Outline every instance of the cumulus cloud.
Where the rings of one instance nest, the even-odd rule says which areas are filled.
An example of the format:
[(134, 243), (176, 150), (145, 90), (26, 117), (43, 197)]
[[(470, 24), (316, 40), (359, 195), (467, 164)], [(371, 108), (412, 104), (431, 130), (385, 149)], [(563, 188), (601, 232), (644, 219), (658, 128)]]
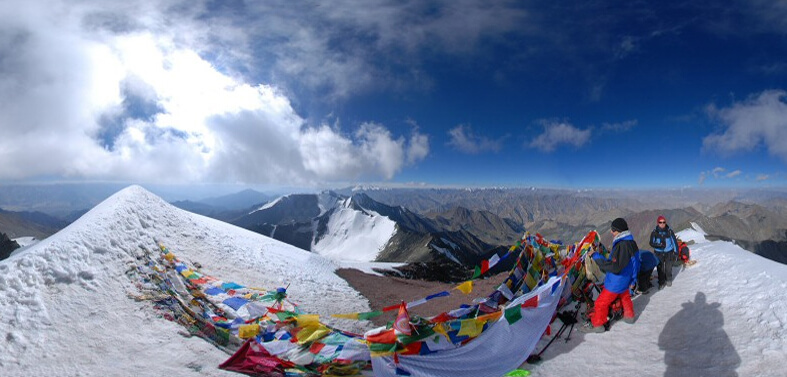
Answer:
[(719, 174), (720, 174), (727, 170), (726, 169), (722, 167), (715, 167), (711, 172), (715, 178), (718, 178)]
[(714, 105), (708, 106), (708, 113), (711, 118), (719, 122), (722, 128), (719, 132), (706, 136), (703, 140), (703, 150), (726, 155), (743, 152), (750, 152), (763, 147), (771, 154), (787, 162), (787, 103), (785, 103), (786, 92), (782, 90), (767, 90), (724, 108), (718, 108)]
[(448, 145), (464, 153), (471, 154), (477, 154), (489, 151), (494, 152), (498, 152), (502, 149), (503, 139), (494, 140), (487, 137), (478, 135), (473, 132), (471, 127), (466, 125), (459, 125), (448, 131), (449, 137)]
[(725, 178), (733, 178), (738, 176), (742, 173), (741, 170), (735, 170), (725, 175)]
[(560, 145), (570, 145), (578, 148), (583, 146), (590, 140), (591, 130), (589, 129), (582, 130), (566, 122), (554, 121), (548, 121), (544, 120), (539, 122), (544, 126), (544, 132), (533, 139), (528, 145), (532, 148), (538, 149), (544, 152), (552, 152)]
[[(349, 133), (322, 124), (310, 125), (294, 109), (288, 97), (275, 86), (251, 82), (221, 66), (222, 57), (208, 62), (201, 47), (209, 37), (193, 27), (188, 16), (164, 12), (145, 2), (84, 2), (74, 5), (53, 1), (2, 5), (17, 12), (0, 11), (0, 97), (0, 122), (5, 134), (0, 140), (0, 160), (15, 162), (0, 165), (0, 179), (23, 179), (39, 177), (62, 177), (78, 179), (126, 180), (148, 182), (234, 182), (302, 185), (364, 177), (391, 179), (407, 165), (423, 160), (429, 153), (429, 138), (415, 127), (409, 137), (396, 135), (382, 124), (364, 123)], [(186, 10), (199, 13), (199, 3)]]

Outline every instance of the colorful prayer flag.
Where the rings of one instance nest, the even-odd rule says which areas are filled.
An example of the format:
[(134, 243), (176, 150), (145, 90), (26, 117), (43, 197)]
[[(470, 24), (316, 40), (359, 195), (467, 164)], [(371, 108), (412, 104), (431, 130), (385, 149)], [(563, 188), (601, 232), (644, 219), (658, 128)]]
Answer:
[(521, 305), (517, 305), (512, 307), (505, 310), (505, 317), (507, 321), (509, 324), (513, 324), (522, 318), (522, 316), (521, 309), (522, 309)]
[(469, 280), (465, 282), (454, 288), (459, 290), (464, 294), (468, 294), (472, 292), (473, 286), (473, 280)]
[(239, 330), (239, 338), (245, 339), (252, 338), (258, 335), (260, 331), (260, 327), (259, 324), (251, 324), (249, 325), (241, 325), (238, 330)]
[(403, 301), (400, 305), (398, 314), (393, 324), (393, 328), (400, 333), (407, 335), (411, 335), (410, 319), (407, 310), (406, 305)]

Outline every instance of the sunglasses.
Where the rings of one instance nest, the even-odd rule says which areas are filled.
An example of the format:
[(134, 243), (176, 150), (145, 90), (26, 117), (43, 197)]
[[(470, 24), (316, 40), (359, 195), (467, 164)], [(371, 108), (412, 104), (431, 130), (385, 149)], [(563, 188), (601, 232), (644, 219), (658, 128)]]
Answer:
[(662, 224), (666, 224), (666, 222), (664, 221), (660, 221), (657, 223)]

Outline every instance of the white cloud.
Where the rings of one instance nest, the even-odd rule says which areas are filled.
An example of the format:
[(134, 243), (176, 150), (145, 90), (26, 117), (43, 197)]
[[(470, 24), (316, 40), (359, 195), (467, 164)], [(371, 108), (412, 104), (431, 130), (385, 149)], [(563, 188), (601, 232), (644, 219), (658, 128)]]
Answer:
[(412, 132), (409, 143), (407, 151), (407, 164), (413, 164), (421, 160), (425, 159), (429, 152), (429, 138), (427, 135), (419, 133), (417, 129)]
[(581, 130), (566, 122), (552, 121), (540, 121), (544, 127), (544, 132), (532, 140), (529, 144), (530, 148), (535, 148), (545, 152), (552, 152), (560, 145), (564, 144), (573, 146), (579, 148), (586, 144), (590, 139), (591, 133), (590, 129)]
[[(704, 184), (709, 178), (714, 180), (719, 179), (723, 180), (730, 179), (741, 176), (743, 174), (742, 170), (738, 169), (731, 171), (728, 173), (724, 174), (728, 170), (723, 167), (716, 167), (710, 170), (700, 172), (698, 181), (699, 185)], [(757, 177), (757, 181), (761, 180), (762, 175)]]
[[(0, 179), (23, 179), (39, 177), (69, 177), (74, 179), (129, 180), (140, 182), (235, 182), (295, 185), (369, 177), (392, 178), (406, 165), (421, 161), (429, 152), (428, 137), (414, 129), (408, 139), (395, 135), (383, 125), (368, 123), (349, 135), (327, 126), (310, 126), (296, 112), (287, 97), (274, 86), (247, 82), (202, 57), (201, 42), (208, 38), (183, 15), (160, 12), (148, 3), (105, 2), (70, 4), (54, 1), (0, 4), (0, 97), (0, 124), (5, 134), (0, 140), (0, 160), (15, 162), (0, 165)], [(186, 10), (199, 12), (197, 5)]]
[(770, 179), (770, 176), (767, 174), (758, 174), (756, 178), (757, 181), (764, 181)]
[(627, 120), (627, 121), (616, 123), (603, 123), (601, 129), (602, 131), (621, 132), (626, 132), (630, 130), (638, 124), (638, 120)]
[(784, 100), (787, 94), (784, 90), (768, 90), (752, 96), (743, 101), (735, 103), (726, 108), (718, 108), (712, 104), (707, 110), (710, 116), (720, 122), (723, 128), (720, 132), (706, 136), (703, 140), (703, 150), (711, 152), (715, 152), (725, 155), (741, 152), (750, 152), (764, 146), (770, 155), (776, 156), (787, 162), (787, 104)]
[(450, 138), (447, 144), (464, 153), (473, 154), (477, 154), (489, 151), (494, 152), (499, 152), (502, 148), (503, 139), (493, 140), (485, 136), (479, 136), (472, 132), (472, 127), (464, 125), (459, 125), (448, 131), (448, 133)]

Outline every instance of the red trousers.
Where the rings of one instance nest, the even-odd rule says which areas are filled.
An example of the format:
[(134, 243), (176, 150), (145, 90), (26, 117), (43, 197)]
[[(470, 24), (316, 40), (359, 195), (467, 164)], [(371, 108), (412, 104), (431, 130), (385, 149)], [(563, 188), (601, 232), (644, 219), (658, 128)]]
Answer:
[(604, 325), (607, 321), (609, 312), (609, 308), (613, 301), (619, 296), (620, 296), (625, 318), (634, 318), (635, 315), (629, 290), (627, 288), (623, 293), (617, 294), (612, 292), (604, 288), (596, 300), (594, 306), (594, 311), (591, 320), (592, 325), (596, 327)]

